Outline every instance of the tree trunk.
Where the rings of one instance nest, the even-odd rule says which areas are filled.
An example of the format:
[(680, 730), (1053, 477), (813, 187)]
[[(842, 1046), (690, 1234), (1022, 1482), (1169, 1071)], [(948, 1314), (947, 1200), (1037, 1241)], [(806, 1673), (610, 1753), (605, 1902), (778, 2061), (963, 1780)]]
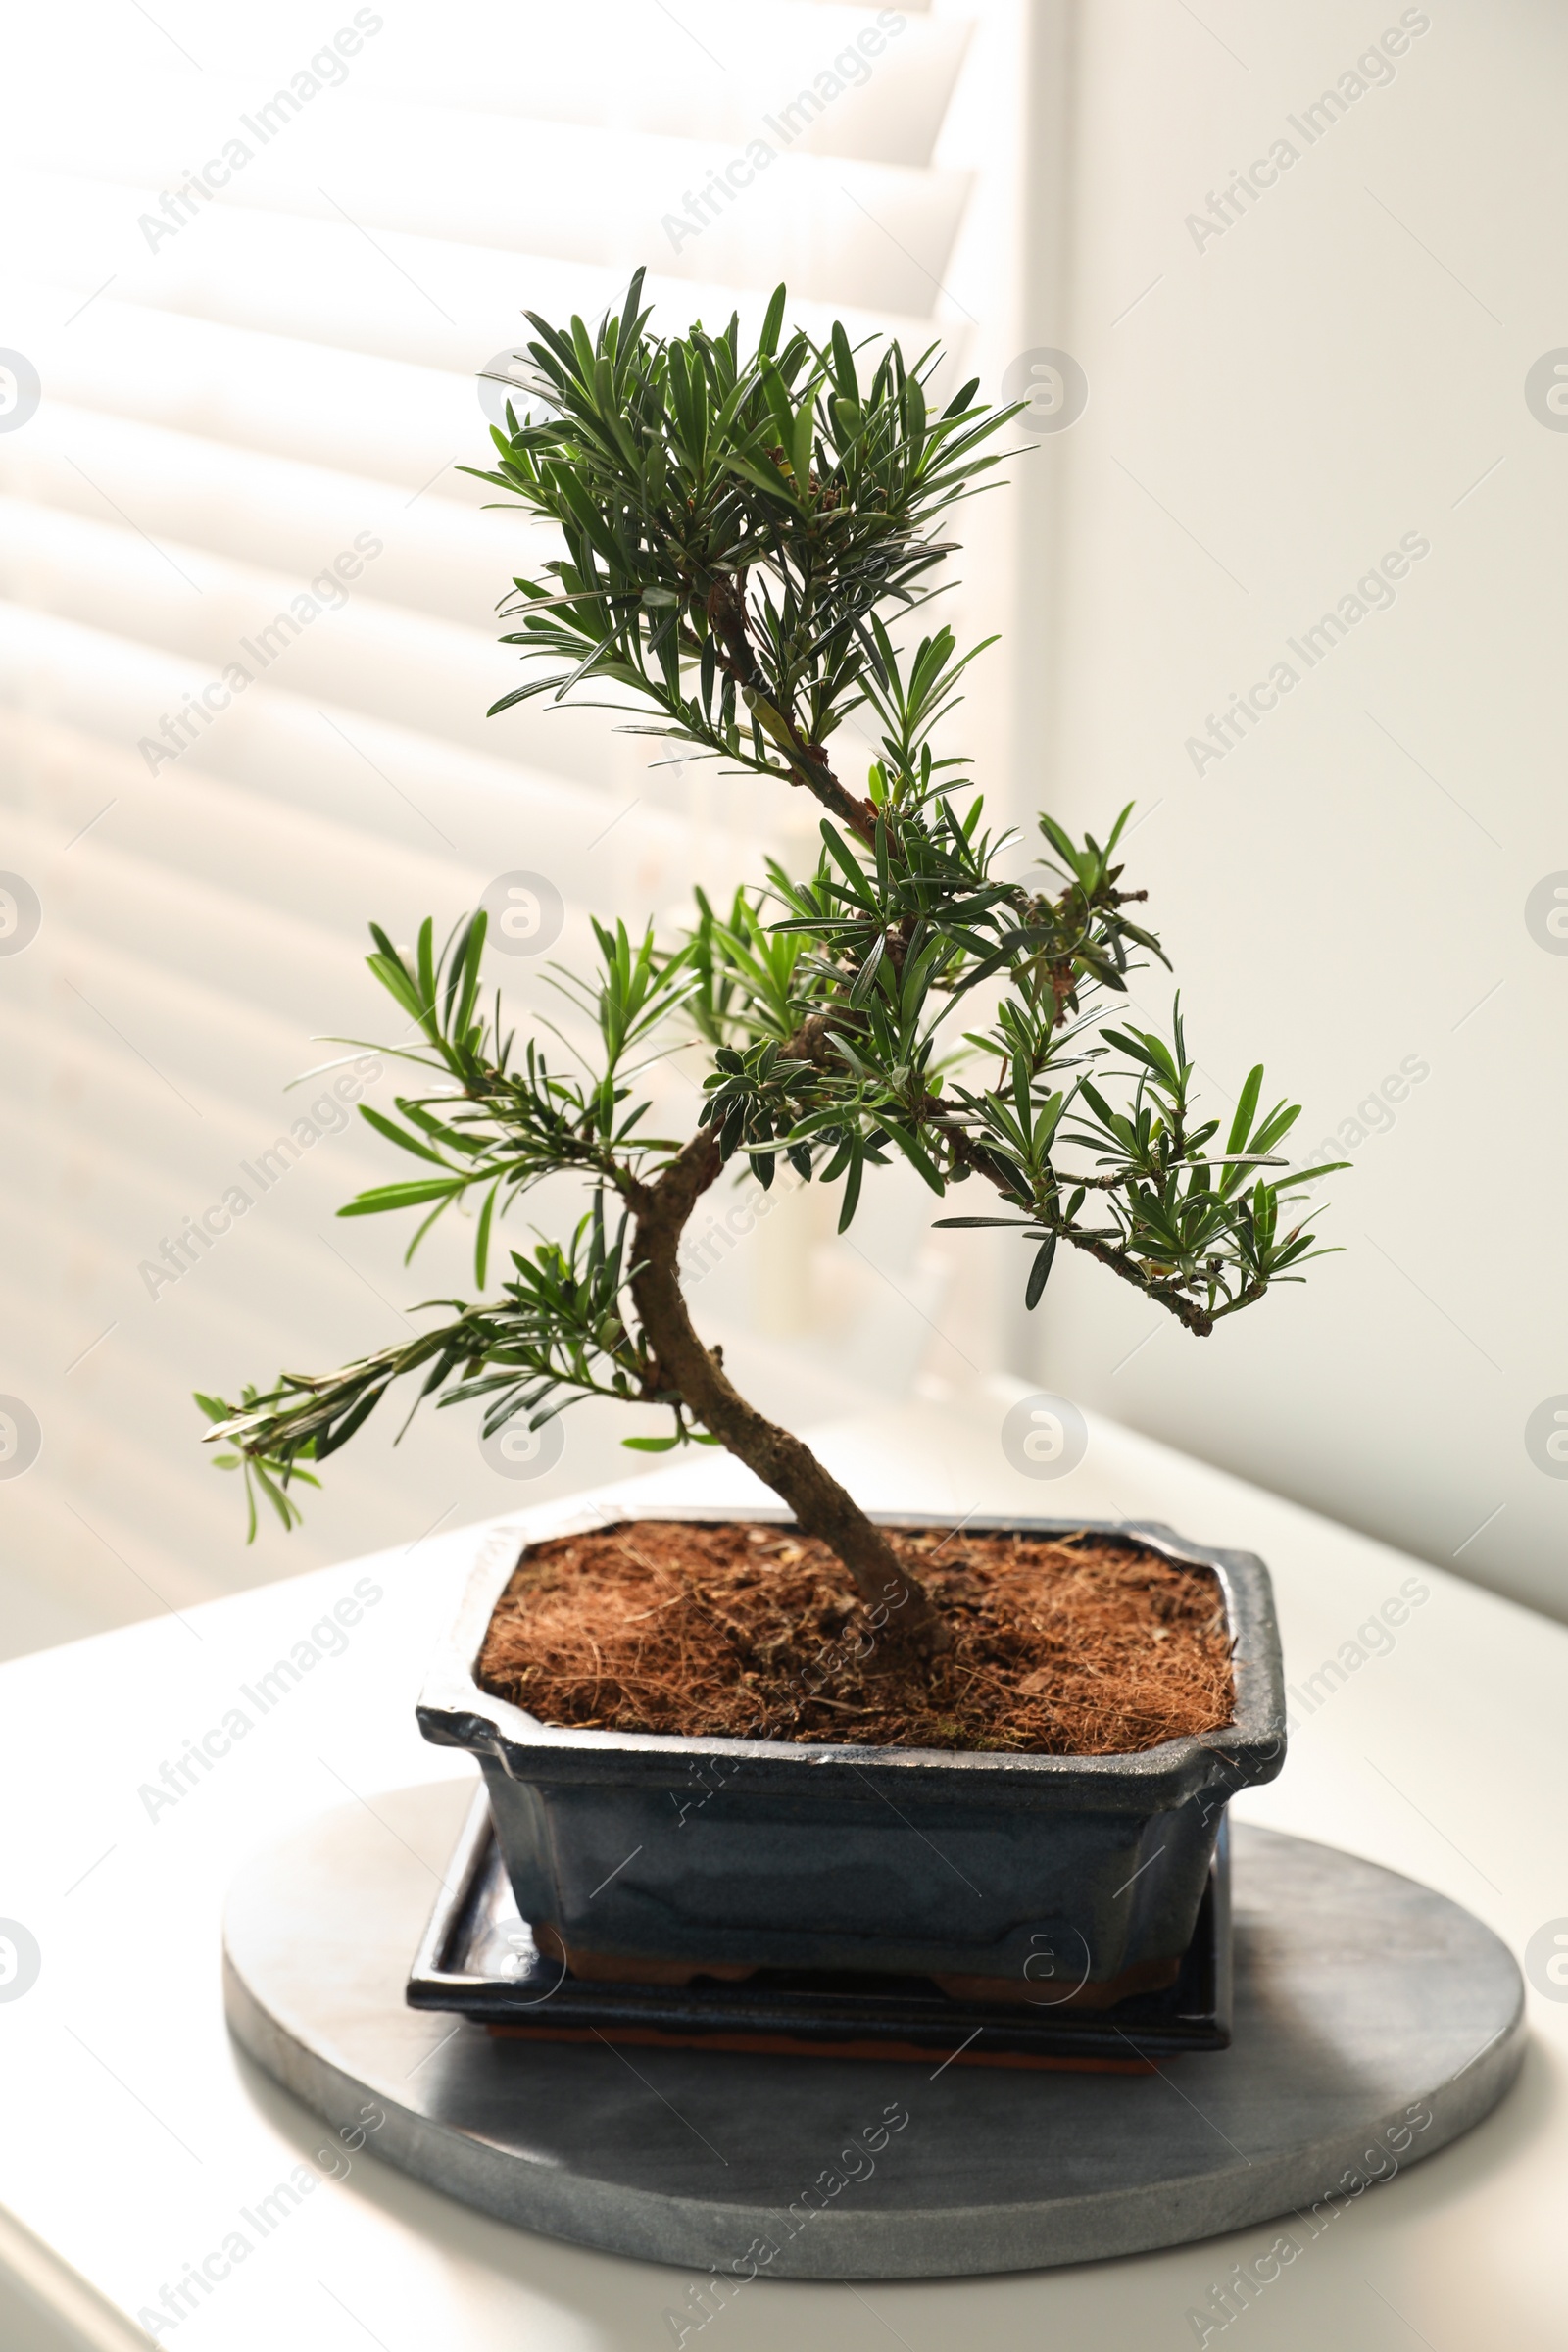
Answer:
[(718, 1351), (707, 1348), (692, 1325), (675, 1267), (678, 1241), (697, 1200), (717, 1178), (722, 1165), (717, 1134), (705, 1126), (653, 1185), (630, 1188), (635, 1223), (630, 1287), (640, 1319), (666, 1384), (679, 1392), (697, 1418), (788, 1505), (802, 1531), (822, 1541), (844, 1564), (889, 1651), (929, 1657), (948, 1645), (946, 1630), (924, 1588), (903, 1563), (887, 1534), (876, 1528), (802, 1442), (761, 1415), (740, 1395), (723, 1371)]

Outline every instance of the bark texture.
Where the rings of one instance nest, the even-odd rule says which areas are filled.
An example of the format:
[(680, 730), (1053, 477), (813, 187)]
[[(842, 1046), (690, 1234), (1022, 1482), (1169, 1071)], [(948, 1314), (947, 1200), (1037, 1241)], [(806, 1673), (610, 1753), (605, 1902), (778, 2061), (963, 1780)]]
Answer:
[(679, 1284), (676, 1259), (680, 1235), (700, 1196), (716, 1180), (722, 1165), (717, 1135), (705, 1127), (652, 1186), (636, 1186), (629, 1194), (635, 1221), (631, 1291), (646, 1337), (656, 1351), (662, 1385), (679, 1393), (698, 1419), (788, 1505), (802, 1530), (825, 1543), (845, 1565), (888, 1650), (930, 1656), (947, 1645), (946, 1630), (922, 1584), (908, 1570), (887, 1534), (876, 1527), (801, 1441), (763, 1416), (741, 1396), (722, 1369), (720, 1351), (706, 1347), (692, 1324)]

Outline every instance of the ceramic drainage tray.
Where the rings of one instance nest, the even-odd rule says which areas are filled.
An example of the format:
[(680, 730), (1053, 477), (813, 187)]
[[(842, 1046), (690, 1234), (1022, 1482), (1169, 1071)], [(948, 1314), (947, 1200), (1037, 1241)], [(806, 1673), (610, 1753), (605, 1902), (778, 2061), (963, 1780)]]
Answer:
[(1188, 2051), (1225, 2049), (1230, 2041), (1231, 1963), (1228, 1839), (1221, 1831), (1193, 1939), (1174, 1984), (1099, 2009), (1074, 2009), (1081, 1968), (1042, 1951), (1032, 1965), (1025, 2000), (1004, 2006), (950, 1997), (928, 1979), (765, 1969), (742, 1984), (701, 1981), (680, 1989), (579, 1981), (538, 1941), (516, 1910), (483, 1789), (476, 1796), (411, 1971), (406, 1997), (413, 2008), (453, 2012), (500, 2031), (549, 2040), (593, 2040), (829, 2056), (902, 2058), (988, 2065), (1073, 2064), (1143, 2070), (1152, 2059)]

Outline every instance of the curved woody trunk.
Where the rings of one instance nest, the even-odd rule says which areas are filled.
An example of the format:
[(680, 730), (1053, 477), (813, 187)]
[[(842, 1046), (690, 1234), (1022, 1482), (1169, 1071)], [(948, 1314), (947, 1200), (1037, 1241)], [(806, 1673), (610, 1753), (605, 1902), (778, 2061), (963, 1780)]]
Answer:
[(906, 1567), (893, 1544), (797, 1437), (766, 1419), (739, 1394), (723, 1370), (720, 1350), (707, 1348), (693, 1327), (679, 1284), (676, 1258), (679, 1239), (698, 1199), (717, 1178), (722, 1166), (718, 1137), (705, 1127), (652, 1185), (627, 1188), (635, 1221), (631, 1291), (645, 1334), (656, 1351), (663, 1385), (678, 1392), (697, 1419), (788, 1505), (803, 1532), (823, 1542), (843, 1563), (890, 1654), (930, 1656), (947, 1645), (945, 1628), (924, 1588)]

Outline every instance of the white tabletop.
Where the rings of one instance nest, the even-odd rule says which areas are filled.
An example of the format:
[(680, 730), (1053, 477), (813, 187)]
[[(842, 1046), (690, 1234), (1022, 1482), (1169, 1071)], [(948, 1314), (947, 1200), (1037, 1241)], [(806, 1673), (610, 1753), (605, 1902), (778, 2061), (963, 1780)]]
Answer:
[[(357, 2154), (346, 2179), (321, 2180), (263, 2241), (238, 2219), (323, 2145), (322, 2128), (238, 2056), (223, 2028), (219, 1928), (225, 1883), (247, 1854), (318, 1812), (404, 1784), (472, 1771), (470, 1760), (424, 1745), (412, 1716), (422, 1665), (479, 1541), (471, 1529), (0, 1666), (6, 1825), (0, 1915), (30, 1930), (42, 1954), (36, 1984), (0, 2006), (0, 2318), (9, 2275), (61, 2316), (60, 2343), (110, 2352), (147, 2340), (134, 2322), (240, 2230), (251, 2251), (157, 2339), (255, 2352), (379, 2344), (385, 2352), (654, 2352), (676, 2341), (664, 2312), (685, 2302), (686, 2276), (514, 2231)], [(994, 1400), (985, 1412), (918, 1405), (822, 1434), (824, 1453), (872, 1507), (1163, 1518), (1194, 1539), (1260, 1551), (1275, 1574), (1296, 1720), (1285, 1777), (1237, 1800), (1242, 1815), (1354, 1850), (1438, 1886), (1484, 1917), (1518, 1952), (1568, 1905), (1561, 1799), (1568, 1760), (1568, 1630), (1101, 1420), (1079, 1468), (1054, 1483), (1024, 1480), (1001, 1456)], [(1453, 2148), (1369, 2191), (1210, 2342), (1265, 2347), (1560, 2348), (1568, 2339), (1561, 2215), (1568, 2147), (1568, 2006), (1531, 1991), (1534, 2039), (1521, 2081), (1497, 2113)], [(972, 2345), (1144, 2352), (1200, 2341), (1191, 2312), (1275, 2235), (1268, 2227), (1136, 2259), (982, 2280), (842, 2286), (760, 2281), (686, 2340), (708, 2352), (861, 2352), (879, 2343), (941, 2352)], [(759, 1493), (729, 1461), (710, 1458), (637, 1482), (649, 1495), (721, 1501)], [(264, 1713), (254, 1701), (259, 1679), (304, 1641), (319, 1655)], [(215, 1759), (171, 1802), (160, 1775), (214, 1731)], [(364, 1610), (339, 1642), (329, 1613), (358, 1588)], [(1360, 1630), (1403, 1593), (1408, 1612), (1387, 1638)], [(237, 1706), (251, 1725), (224, 1752), (223, 1717)]]

